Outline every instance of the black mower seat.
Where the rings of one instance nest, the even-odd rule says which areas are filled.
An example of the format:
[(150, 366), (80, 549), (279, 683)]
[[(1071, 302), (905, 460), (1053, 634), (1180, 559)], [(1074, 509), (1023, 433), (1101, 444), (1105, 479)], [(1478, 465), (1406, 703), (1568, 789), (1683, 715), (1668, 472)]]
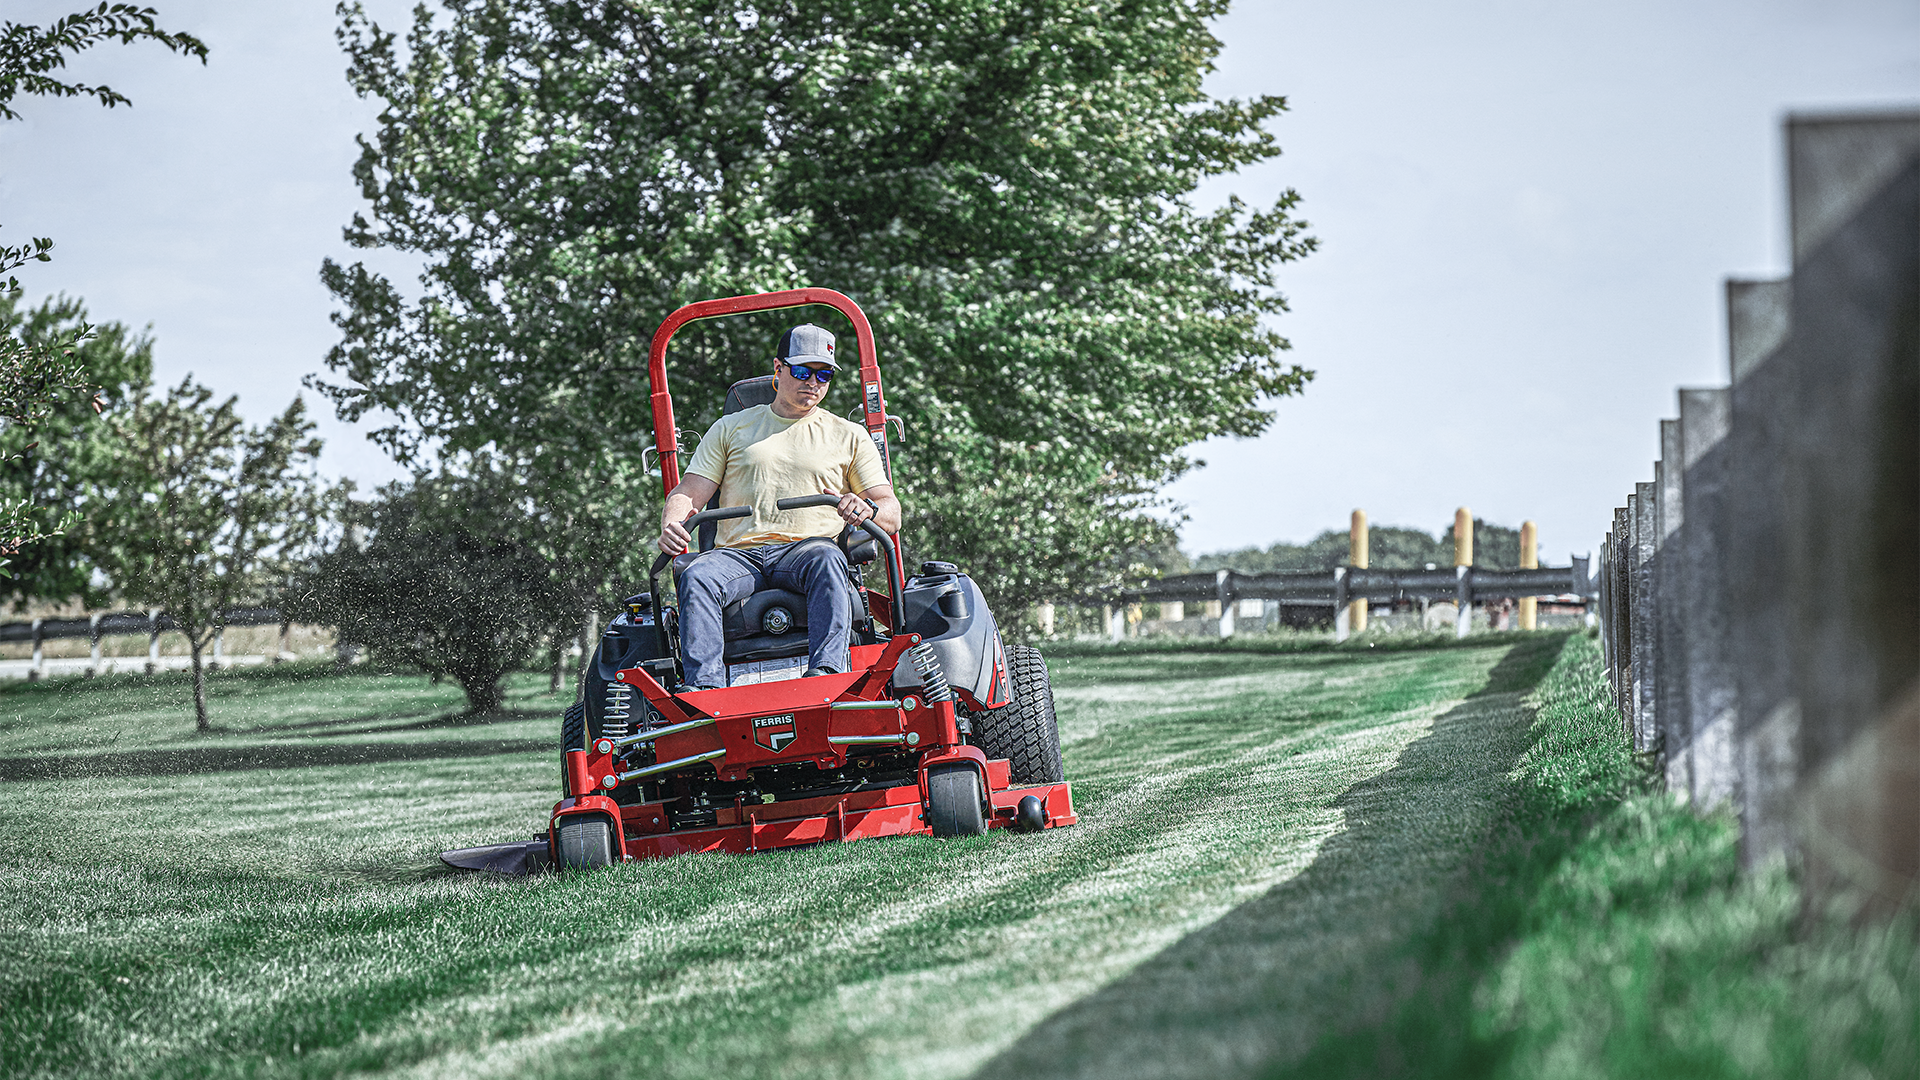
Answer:
[(723, 415), (730, 415), (756, 405), (770, 404), (775, 400), (774, 380), (772, 374), (737, 381), (729, 388), (723, 409)]

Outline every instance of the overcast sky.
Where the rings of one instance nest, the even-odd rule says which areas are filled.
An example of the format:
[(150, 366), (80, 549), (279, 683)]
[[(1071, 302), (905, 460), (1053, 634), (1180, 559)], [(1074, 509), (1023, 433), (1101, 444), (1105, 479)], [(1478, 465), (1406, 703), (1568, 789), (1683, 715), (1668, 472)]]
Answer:
[[(1287, 185), (1298, 189), (1323, 250), (1282, 275), (1294, 312), (1279, 321), (1298, 362), (1319, 372), (1305, 395), (1279, 403), (1268, 435), (1198, 448), (1208, 463), (1169, 491), (1190, 513), (1184, 546), (1197, 552), (1307, 538), (1363, 506), (1375, 522), (1441, 530), (1459, 504), (1501, 524), (1537, 520), (1551, 561), (1595, 548), (1611, 512), (1657, 454), (1657, 419), (1674, 413), (1674, 387), (1725, 382), (1723, 278), (1783, 274), (1786, 261), (1780, 121), (1788, 111), (1920, 105), (1920, 0), (1392, 3), (1243, 3), (1218, 26), (1226, 48), (1211, 86), (1218, 95), (1285, 94), (1293, 109), (1274, 126), (1285, 156), (1200, 193), (1269, 202)], [(62, 290), (85, 298), (96, 318), (153, 326), (161, 382), (192, 372), (261, 419), (284, 407), (336, 338), (317, 271), (323, 256), (346, 254), (339, 231), (360, 204), (349, 170), (375, 109), (346, 89), (331, 0), (153, 0), (166, 26), (198, 33), (213, 50), (205, 68), (148, 45), (99, 47), (69, 73), (128, 93), (134, 109), (35, 99), (16, 102), (28, 119), (0, 125), (0, 242), (54, 236), (56, 261), (24, 271), (30, 298)], [(311, 399), (325, 423), (327, 469), (373, 483), (399, 474), (377, 449)], [(78, 4), (0, 0), (0, 18), (43, 23)], [(404, 4), (369, 3), (389, 23), (404, 19)]]

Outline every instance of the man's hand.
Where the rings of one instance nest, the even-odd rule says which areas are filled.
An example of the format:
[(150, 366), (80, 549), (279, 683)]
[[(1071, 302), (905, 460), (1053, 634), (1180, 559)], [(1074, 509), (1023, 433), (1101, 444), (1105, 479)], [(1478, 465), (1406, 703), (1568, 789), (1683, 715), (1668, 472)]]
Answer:
[(869, 519), (890, 534), (898, 532), (901, 525), (902, 510), (898, 500), (894, 497), (891, 485), (875, 485), (863, 495), (850, 493), (844, 495), (830, 488), (823, 489), (823, 493), (838, 498), (837, 512), (846, 523), (856, 527)]
[(849, 493), (843, 495), (829, 488), (821, 493), (838, 497), (839, 501), (837, 508), (838, 513), (848, 525), (857, 526), (877, 513), (877, 505), (859, 494)]
[(691, 535), (682, 523), (700, 506), (711, 500), (718, 489), (718, 484), (702, 475), (688, 473), (667, 497), (662, 514), (663, 521), (657, 545), (662, 554), (676, 556), (688, 550), (691, 544)]
[(661, 552), (670, 556), (676, 556), (687, 550), (691, 543), (691, 536), (681, 522), (668, 520), (663, 523), (657, 545)]

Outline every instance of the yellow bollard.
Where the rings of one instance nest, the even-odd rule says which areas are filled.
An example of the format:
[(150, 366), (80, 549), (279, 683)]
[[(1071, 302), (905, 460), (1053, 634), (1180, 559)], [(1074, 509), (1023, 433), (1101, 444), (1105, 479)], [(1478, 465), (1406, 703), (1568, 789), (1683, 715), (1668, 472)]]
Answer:
[[(1538, 568), (1537, 549), (1537, 528), (1533, 521), (1524, 521), (1520, 533), (1520, 567), (1525, 570)], [(1526, 631), (1535, 631), (1537, 620), (1537, 597), (1528, 596), (1519, 599), (1519, 629)]]
[(1456, 603), (1458, 610), (1456, 618), (1456, 637), (1463, 639), (1470, 634), (1472, 617), (1471, 570), (1474, 561), (1473, 521), (1469, 508), (1461, 507), (1456, 511), (1454, 531), (1455, 549), (1455, 564), (1457, 579)]
[[(1369, 548), (1368, 518), (1364, 510), (1357, 509), (1352, 512), (1350, 528), (1350, 566), (1357, 569), (1368, 568)], [(1367, 628), (1368, 608), (1367, 600), (1363, 597), (1349, 603), (1349, 624), (1352, 633), (1364, 632)]]

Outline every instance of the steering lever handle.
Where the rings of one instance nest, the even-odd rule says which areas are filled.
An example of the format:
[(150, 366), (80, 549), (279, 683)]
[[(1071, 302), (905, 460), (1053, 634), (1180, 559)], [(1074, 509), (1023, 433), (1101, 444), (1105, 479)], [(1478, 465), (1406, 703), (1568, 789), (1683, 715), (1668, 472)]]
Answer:
[(777, 509), (784, 511), (814, 507), (833, 507), (839, 504), (841, 497), (822, 493), (779, 499), (776, 503)]
[[(842, 497), (823, 493), (781, 499), (776, 502), (777, 509), (784, 511), (814, 507), (837, 507)], [(868, 516), (857, 525), (883, 547), (890, 544), (890, 536)]]
[[(735, 506), (700, 511), (690, 516), (682, 522), (683, 527), (690, 533), (705, 524), (716, 521), (750, 516), (754, 512), (751, 506)], [(674, 557), (663, 552), (655, 559), (650, 572), (650, 577), (658, 575), (671, 561)]]

